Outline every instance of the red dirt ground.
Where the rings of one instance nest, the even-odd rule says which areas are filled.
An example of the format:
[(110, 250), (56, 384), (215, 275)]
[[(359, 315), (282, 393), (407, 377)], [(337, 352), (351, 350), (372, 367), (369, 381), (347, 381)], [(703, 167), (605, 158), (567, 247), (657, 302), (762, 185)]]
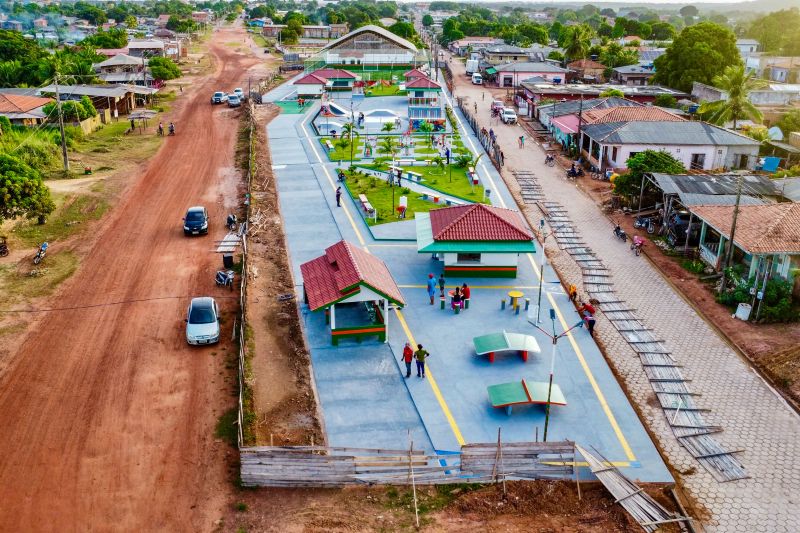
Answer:
[[(241, 28), (217, 31), (209, 47), (217, 65), (212, 75), (199, 79), (172, 115), (179, 135), (168, 139), (140, 176), (135, 176), (117, 206), (96, 228), (90, 252), (77, 272), (47, 305), (56, 311), (39, 313), (23, 341), (12, 349), (9, 364), (0, 381), (0, 529), (11, 531), (53, 530), (136, 531), (210, 530), (221, 513), (231, 490), (224, 455), (231, 449), (213, 437), (216, 420), (232, 403), (230, 383), (225, 381), (225, 360), (234, 349), (229, 340), (236, 301), (212, 283), (213, 273), (222, 263), (213, 250), (215, 240), (223, 238), (223, 219), (235, 198), (240, 175), (233, 165), (239, 113), (208, 105), (211, 92), (235, 86), (258, 61), (224, 46), (223, 42), (244, 37)], [(223, 341), (219, 346), (195, 349), (185, 345), (182, 320), (190, 297), (209, 294), (218, 298), (223, 314)], [(186, 207), (197, 204), (207, 205), (211, 216), (211, 234), (205, 238), (185, 239), (180, 224)]]

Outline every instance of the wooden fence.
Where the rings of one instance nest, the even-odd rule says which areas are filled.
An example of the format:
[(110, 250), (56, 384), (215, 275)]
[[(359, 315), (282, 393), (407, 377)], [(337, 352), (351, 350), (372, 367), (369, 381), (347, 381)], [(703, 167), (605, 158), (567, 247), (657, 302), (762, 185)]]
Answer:
[(509, 479), (571, 479), (574, 475), (574, 443), (570, 441), (544, 442), (500, 443), (469, 444), (462, 447), (460, 453), (436, 454), (413, 449), (397, 450), (311, 446), (250, 447), (240, 449), (240, 471), (242, 484), (247, 486), (298, 487), (335, 487), (366, 484), (441, 484), (483, 482), (499, 482)]

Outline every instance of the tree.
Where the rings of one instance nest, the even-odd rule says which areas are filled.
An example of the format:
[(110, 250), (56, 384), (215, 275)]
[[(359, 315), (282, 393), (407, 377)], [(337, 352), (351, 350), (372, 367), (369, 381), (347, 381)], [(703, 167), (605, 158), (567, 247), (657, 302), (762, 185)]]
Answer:
[(688, 5), (681, 8), (679, 12), (683, 18), (690, 17), (694, 17), (698, 15), (699, 11), (694, 5)]
[(600, 55), (600, 62), (608, 68), (612, 69), (617, 67), (630, 65), (638, 63), (638, 50), (630, 48), (625, 48), (616, 42), (612, 42), (607, 45)]
[(781, 116), (776, 125), (780, 128), (785, 137), (787, 138), (791, 132), (800, 132), (800, 109), (794, 109)]
[(198, 25), (192, 20), (187, 18), (181, 18), (175, 15), (170, 16), (166, 25), (167, 29), (180, 33), (188, 33), (194, 31)]
[(416, 32), (413, 25), (407, 22), (396, 22), (387, 29), (394, 34), (406, 39), (412, 39), (416, 37)]
[(665, 53), (654, 61), (656, 73), (653, 81), (686, 92), (690, 92), (694, 81), (708, 84), (718, 75), (722, 74), (726, 67), (739, 64), (741, 61), (734, 34), (728, 29), (708, 21), (686, 28), (679, 34)]
[(565, 52), (565, 56), (569, 61), (573, 61), (585, 58), (589, 48), (592, 31), (588, 26), (582, 25), (571, 27), (563, 46)]
[[(686, 172), (685, 166), (666, 151), (645, 150), (628, 159), (626, 164), (628, 172), (615, 178), (613, 183), (614, 193), (630, 198), (640, 195), (644, 174), (653, 172), (671, 174), (681, 174)], [(647, 192), (647, 186), (644, 191)]]
[(3, 220), (24, 216), (28, 218), (43, 217), (51, 213), (56, 208), (50, 196), (50, 191), (44, 183), (38, 171), (24, 163), (18, 158), (5, 153), (0, 153), (0, 224)]
[(675, 38), (676, 32), (675, 28), (670, 24), (666, 22), (656, 22), (650, 25), (652, 30), (650, 37), (655, 40), (671, 40)]
[(772, 54), (782, 53), (786, 55), (800, 55), (800, 9), (792, 8), (771, 13), (754, 20), (747, 31), (746, 35), (759, 41), (761, 51)]
[(620, 98), (624, 97), (624, 92), (618, 89), (607, 89), (599, 94), (599, 97), (603, 98), (608, 97), (620, 97)]
[(270, 12), (267, 7), (268, 6), (263, 5), (259, 5), (250, 10), (249, 15), (250, 19), (255, 19), (269, 17)]
[(428, 27), (432, 26), (434, 24), (434, 20), (432, 16), (429, 14), (425, 14), (422, 19), (422, 22), (423, 26)]
[(735, 130), (740, 119), (747, 118), (759, 123), (763, 118), (761, 112), (749, 101), (749, 93), (754, 90), (765, 87), (767, 83), (756, 78), (754, 72), (747, 72), (743, 64), (726, 67), (722, 74), (714, 77), (713, 82), (714, 86), (723, 90), (728, 93), (727, 99), (702, 104), (698, 113), (708, 116), (708, 121), (714, 124), (723, 125), (729, 121), (733, 121), (733, 129)]
[(93, 35), (87, 37), (81, 42), (81, 46), (101, 48), (125, 48), (128, 44), (128, 37), (125, 30), (118, 28), (112, 28), (107, 31), (99, 30)]
[(350, 148), (350, 165), (352, 166), (353, 163), (354, 141), (353, 137), (358, 137), (359, 133), (356, 128), (355, 124), (351, 121), (343, 125), (341, 134), (342, 140), (346, 139), (348, 144)]
[(673, 95), (663, 93), (656, 96), (653, 103), (656, 106), (670, 108), (677, 108), (677, 101)]
[(169, 80), (179, 78), (181, 77), (182, 73), (180, 69), (171, 59), (163, 57), (153, 57), (149, 59), (148, 65), (154, 79), (161, 80)]

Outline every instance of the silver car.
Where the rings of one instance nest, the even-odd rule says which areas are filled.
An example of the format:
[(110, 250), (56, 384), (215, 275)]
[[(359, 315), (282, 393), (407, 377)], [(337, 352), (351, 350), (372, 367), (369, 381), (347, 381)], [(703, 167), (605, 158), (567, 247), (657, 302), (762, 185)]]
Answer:
[(241, 101), (239, 97), (235, 94), (232, 93), (227, 95), (227, 100), (228, 106), (232, 108), (234, 107), (238, 107), (241, 105)]
[(213, 344), (219, 341), (220, 334), (219, 313), (217, 305), (214, 299), (210, 297), (199, 297), (193, 298), (188, 308), (186, 321), (186, 336), (187, 342), (191, 345), (198, 345)]

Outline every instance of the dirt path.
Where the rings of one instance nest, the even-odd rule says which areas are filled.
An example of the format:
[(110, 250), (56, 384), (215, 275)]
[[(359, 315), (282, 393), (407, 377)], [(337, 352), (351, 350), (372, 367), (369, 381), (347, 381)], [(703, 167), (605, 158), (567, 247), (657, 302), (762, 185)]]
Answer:
[[(219, 415), (234, 403), (224, 365), (234, 346), (224, 340), (218, 347), (190, 349), (183, 338), (183, 318), (189, 297), (209, 294), (217, 297), (223, 311), (223, 339), (230, 338), (235, 301), (211, 282), (220, 258), (211, 252), (215, 240), (222, 238), (224, 215), (235, 199), (239, 175), (233, 165), (238, 122), (233, 111), (208, 105), (207, 96), (217, 88), (237, 84), (256, 61), (249, 55), (238, 54), (221, 43), (242, 37), (242, 29), (224, 29), (215, 34), (210, 47), (216, 66), (214, 74), (198, 80), (188, 101), (174, 110), (178, 136), (168, 139), (146, 169), (126, 191), (118, 206), (96, 230), (97, 239), (80, 269), (50, 302), (49, 308), (70, 310), (39, 313), (25, 340), (12, 352), (9, 367), (0, 380), (0, 522), (4, 530), (179, 530), (203, 531), (212, 529), (230, 492), (224, 461), (226, 445), (213, 439), (214, 427)], [(179, 224), (187, 206), (205, 203), (211, 214), (210, 236), (187, 240)]]

